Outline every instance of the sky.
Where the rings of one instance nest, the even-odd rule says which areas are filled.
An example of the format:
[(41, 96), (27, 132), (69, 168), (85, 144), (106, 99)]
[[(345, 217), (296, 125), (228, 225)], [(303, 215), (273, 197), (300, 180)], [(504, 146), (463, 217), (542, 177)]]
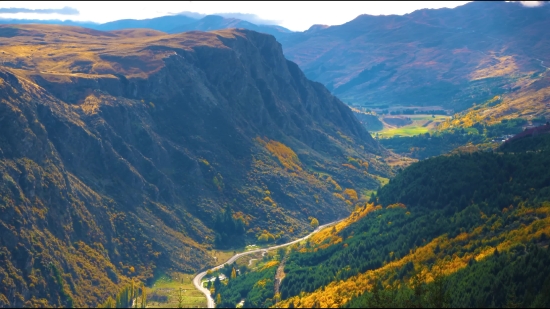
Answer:
[(175, 14), (183, 12), (193, 12), (203, 15), (226, 13), (225, 17), (237, 17), (254, 23), (277, 24), (293, 31), (303, 31), (315, 24), (338, 25), (348, 22), (361, 14), (379, 15), (406, 14), (422, 8), (453, 8), (464, 4), (469, 1), (440, 1), (372, 2), (368, 1), (356, 2), (337, 1), (307, 2), (242, 2), (238, 1), (222, 2), (181, 1), (173, 2), (154, 1), (119, 2), (115, 1), (107, 2), (51, 1), (0, 1), (0, 18), (35, 19), (53, 19), (83, 21), (90, 21), (100, 23), (123, 19), (143, 19)]

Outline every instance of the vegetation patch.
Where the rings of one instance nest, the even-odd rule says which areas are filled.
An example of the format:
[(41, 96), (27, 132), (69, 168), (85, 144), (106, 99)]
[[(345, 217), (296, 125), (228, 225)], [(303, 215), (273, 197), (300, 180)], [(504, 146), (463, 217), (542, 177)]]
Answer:
[(257, 138), (258, 141), (263, 144), (270, 153), (277, 157), (278, 161), (288, 170), (293, 171), (301, 171), (302, 169), (301, 164), (296, 153), (292, 149), (281, 143), (277, 141), (270, 140), (266, 142), (266, 141)]

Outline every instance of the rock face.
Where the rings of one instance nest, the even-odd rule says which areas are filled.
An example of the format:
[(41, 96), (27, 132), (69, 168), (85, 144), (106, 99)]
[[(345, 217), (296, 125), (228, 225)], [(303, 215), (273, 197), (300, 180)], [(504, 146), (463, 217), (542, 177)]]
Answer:
[(213, 262), (206, 250), (214, 244), (214, 216), (227, 206), (246, 223), (246, 239), (256, 242), (256, 237), (268, 233), (281, 240), (305, 232), (311, 217), (317, 217), (321, 223), (344, 216), (363, 198), (363, 190), (376, 189), (379, 176), (387, 177), (390, 171), (380, 159), (387, 154), (361, 126), (347, 107), (318, 83), (308, 81), (296, 64), (285, 59), (280, 45), (271, 36), (243, 30), (231, 30), (150, 36), (148, 31), (121, 31), (109, 33), (80, 28), (56, 26), (0, 26), (0, 48), (3, 64), (0, 68), (0, 286), (0, 305), (21, 306), (25, 305), (92, 306), (102, 301), (130, 277), (144, 280), (152, 277), (153, 271), (175, 269), (192, 272)]

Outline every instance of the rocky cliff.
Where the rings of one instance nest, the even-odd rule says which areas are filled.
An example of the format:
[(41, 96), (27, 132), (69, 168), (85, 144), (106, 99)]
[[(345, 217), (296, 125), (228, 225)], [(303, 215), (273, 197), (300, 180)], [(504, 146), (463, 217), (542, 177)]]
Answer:
[(317, 217), (321, 223), (344, 216), (391, 172), (382, 159), (387, 154), (360, 125), (348, 108), (321, 85), (306, 79), (298, 66), (284, 58), (280, 44), (271, 36), (243, 30), (230, 30), (163, 35), (145, 30), (106, 32), (74, 27), (25, 25), (0, 27), (0, 183), (0, 306), (62, 305), (93, 306), (102, 301), (129, 278), (148, 279), (157, 271), (176, 269), (191, 272), (214, 262), (206, 251), (214, 245), (216, 214), (227, 208), (246, 225), (245, 241), (255, 242), (260, 235), (272, 235), (262, 238), (283, 240), (308, 231), (310, 217)]

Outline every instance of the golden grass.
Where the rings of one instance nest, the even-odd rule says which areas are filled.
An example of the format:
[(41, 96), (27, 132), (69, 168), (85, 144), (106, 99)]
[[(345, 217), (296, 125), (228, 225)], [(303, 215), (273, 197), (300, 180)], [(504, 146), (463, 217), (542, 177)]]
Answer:
[(310, 238), (310, 242), (315, 244), (319, 244), (337, 234), (337, 233), (353, 223), (368, 215), (368, 214), (383, 208), (380, 206), (374, 206), (374, 204), (367, 204), (363, 207), (359, 207), (354, 211), (350, 215), (350, 216), (341, 222), (333, 226), (324, 229), (315, 234)]
[(0, 53), (2, 57), (3, 65), (10, 67), (18, 66), (28, 71), (41, 74), (90, 74), (94, 76), (108, 74), (121, 74), (131, 77), (145, 77), (156, 72), (164, 67), (164, 58), (174, 55), (180, 49), (191, 51), (198, 46), (209, 46), (217, 48), (227, 48), (219, 38), (232, 38), (243, 35), (235, 30), (224, 30), (208, 32), (189, 32), (170, 35), (161, 32), (143, 29), (135, 29), (107, 32), (97, 31), (85, 28), (51, 25), (0, 25), (0, 29), (11, 29), (17, 34), (12, 37), (0, 37)]
[(131, 38), (140, 38), (145, 37), (156, 36), (167, 35), (167, 33), (160, 31), (149, 29), (122, 29), (124, 30), (119, 30), (109, 31), (109, 32), (118, 36), (121, 36)]
[(479, 64), (475, 71), (470, 74), (471, 80), (475, 80), (493, 77), (506, 76), (518, 72), (519, 68), (515, 62), (513, 56), (509, 56), (495, 57), (494, 56), (489, 59), (486, 59)]
[(528, 89), (512, 95), (506, 96), (500, 104), (483, 112), (483, 116), (485, 119), (489, 119), (488, 124), (498, 122), (503, 119), (522, 118), (529, 118), (540, 115), (544, 115), (546, 116), (550, 115), (550, 102), (548, 99), (550, 96), (550, 87), (546, 87), (541, 89), (535, 90)]
[[(525, 88), (513, 93), (501, 96), (497, 96), (480, 106), (475, 106), (462, 113), (455, 115), (453, 119), (450, 119), (440, 124), (438, 129), (442, 130), (450, 128), (467, 128), (472, 126), (477, 123), (483, 123), (489, 125), (500, 123), (501, 120), (508, 119), (521, 118), (529, 120), (536, 117), (543, 115), (547, 117), (550, 116), (550, 102), (548, 99), (550, 96), (550, 87), (542, 87), (538, 89), (528, 83)], [(490, 105), (498, 99), (502, 100), (492, 107)]]
[(264, 141), (259, 138), (255, 139), (260, 142), (272, 155), (276, 156), (279, 161), (284, 167), (286, 169), (292, 171), (302, 171), (301, 163), (296, 154), (292, 149), (280, 142), (272, 140)]

